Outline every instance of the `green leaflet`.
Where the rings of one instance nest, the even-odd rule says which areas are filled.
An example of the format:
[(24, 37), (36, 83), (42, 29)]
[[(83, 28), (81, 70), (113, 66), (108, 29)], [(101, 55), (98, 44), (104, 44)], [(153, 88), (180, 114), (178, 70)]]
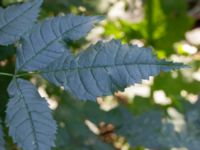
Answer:
[(18, 40), (19, 40), (20, 37), (31, 28), (34, 22), (37, 18), (39, 12), (39, 8), (43, 1), (41, 0), (33, 0), (35, 1), (30, 1), (26, 3), (17, 5), (12, 5), (6, 8), (7, 9), (0, 8), (0, 44), (3, 45), (7, 45), (12, 44)]
[(16, 142), (19, 146), (25, 150), (50, 150), (54, 144), (56, 129), (56, 124), (51, 115), (51, 111), (48, 107), (47, 102), (42, 98), (40, 96), (35, 87), (29, 82), (25, 80), (19, 79), (14, 78), (10, 84), (8, 88), (8, 92), (10, 97), (9, 104), (8, 102), (6, 113), (7, 111), (6, 120), (9, 127), (9, 133), (13, 138), (14, 142)]
[(59, 86), (63, 86), (65, 90), (69, 90), (74, 95), (80, 99), (89, 100), (93, 100), (100, 96), (109, 95), (113, 93), (118, 90), (122, 90), (128, 86), (132, 85), (136, 83), (140, 83), (143, 79), (147, 79), (151, 76), (154, 76), (158, 74), (162, 71), (169, 71), (175, 69), (185, 68), (186, 66), (180, 63), (175, 63), (157, 59), (149, 48), (141, 48), (134, 45), (123, 45), (118, 41), (113, 40), (105, 43), (100, 42), (90, 47), (85, 51), (75, 57), (66, 54), (54, 62), (50, 64), (48, 68), (43, 72), (47, 72), (43, 76), (49, 81)]
[(70, 15), (55, 17), (56, 18), (51, 18), (44, 21), (35, 25), (30, 33), (24, 36), (23, 37), (21, 41), (22, 45), (18, 48), (17, 52), (17, 56), (16, 65), (17, 70), (33, 71), (47, 67), (49, 64), (58, 58), (63, 55), (64, 51), (66, 53), (70, 53), (70, 51), (65, 45), (63, 40), (77, 40), (82, 37), (86, 35), (97, 21), (101, 20), (101, 17), (97, 17), (93, 16), (92, 17), (82, 16), (75, 16), (71, 14), (68, 14)]

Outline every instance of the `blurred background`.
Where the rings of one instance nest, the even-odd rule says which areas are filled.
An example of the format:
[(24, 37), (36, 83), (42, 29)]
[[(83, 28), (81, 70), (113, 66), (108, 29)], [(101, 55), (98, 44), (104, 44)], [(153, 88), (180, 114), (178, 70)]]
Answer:
[[(97, 102), (83, 101), (79, 101), (61, 89), (54, 86), (45, 81), (38, 76), (30, 76), (28, 79), (38, 87), (40, 94), (48, 100), (50, 107), (58, 125), (57, 141), (55, 150), (145, 150), (149, 149), (154, 150), (199, 150), (200, 144), (200, 99), (198, 95), (200, 94), (200, 0), (44, 0), (39, 19), (41, 20), (47, 17), (62, 15), (68, 13), (72, 13), (78, 15), (102, 15), (106, 18), (101, 22), (95, 25), (93, 29), (86, 38), (71, 43), (71, 50), (75, 54), (86, 48), (90, 43), (95, 43), (99, 40), (119, 39), (124, 43), (136, 44), (140, 46), (152, 47), (159, 58), (166, 58), (169, 60), (186, 63), (192, 68), (178, 71), (173, 71), (169, 73), (161, 73), (159, 76), (151, 77), (149, 81), (144, 81), (140, 84), (129, 87), (124, 91), (120, 91), (111, 96), (97, 98)], [(0, 116), (4, 129), (6, 141), (6, 148), (9, 150), (18, 150), (8, 135), (8, 130), (4, 122), (6, 105), (8, 98), (6, 90), (11, 78), (0, 76)], [(0, 46), (0, 72), (14, 73), (16, 46)], [(10, 4), (24, 2), (21, 0), (0, 0), (0, 4), (3, 8)]]

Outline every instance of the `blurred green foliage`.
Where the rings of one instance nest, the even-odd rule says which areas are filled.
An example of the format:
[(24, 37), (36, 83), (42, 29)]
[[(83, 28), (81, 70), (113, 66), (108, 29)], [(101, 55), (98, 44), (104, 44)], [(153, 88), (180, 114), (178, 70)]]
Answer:
[(105, 26), (105, 35), (114, 35), (115, 38), (122, 39), (126, 42), (129, 42), (134, 39), (140, 39), (145, 41), (145, 45), (150, 45), (154, 47), (158, 51), (162, 51), (165, 55), (169, 55), (174, 53), (173, 44), (181, 39), (183, 39), (185, 32), (189, 30), (194, 22), (192, 18), (187, 15), (187, 0), (176, 0), (178, 1), (170, 0), (165, 1), (163, 0), (146, 0), (144, 4), (145, 18), (141, 22), (135, 23), (129, 22), (132, 20), (127, 20), (119, 19), (114, 22), (109, 20)]
[[(85, 123), (86, 119), (98, 126), (102, 122), (114, 124), (115, 128), (113, 132), (119, 136), (125, 137), (125, 143), (129, 143), (128, 150), (143, 150), (142, 146), (157, 149), (169, 149), (173, 147), (184, 147), (193, 150), (198, 150), (200, 144), (199, 139), (200, 126), (199, 121), (200, 115), (199, 102), (193, 105), (187, 100), (190, 95), (194, 97), (200, 94), (200, 80), (194, 78), (194, 74), (198, 72), (200, 67), (200, 60), (199, 51), (194, 54), (188, 54), (182, 57), (186, 57), (190, 60), (191, 69), (176, 72), (161, 74), (155, 78), (152, 85), (150, 85), (150, 96), (146, 97), (136, 96), (131, 100), (127, 98), (125, 104), (118, 101), (118, 106), (110, 111), (105, 111), (101, 109), (99, 103), (78, 101), (60, 89), (48, 84), (40, 79), (37, 79), (38, 86), (44, 86), (49, 96), (54, 98), (58, 105), (55, 111), (53, 111), (54, 117), (57, 121), (59, 127), (58, 129), (56, 146), (55, 150), (108, 150), (117, 149), (113, 143), (106, 142), (98, 135), (92, 132)], [(131, 20), (121, 18), (115, 19), (106, 19), (105, 23), (101, 25), (104, 31), (101, 37), (106, 38), (113, 36), (117, 39), (121, 39), (124, 43), (130, 43), (134, 40), (141, 40), (145, 45), (153, 47), (160, 57), (178, 55), (173, 45), (185, 39), (185, 33), (193, 28), (195, 18), (188, 16), (188, 0), (144, 0), (142, 7), (144, 11), (144, 18), (138, 22)], [(92, 15), (107, 15), (113, 5), (118, 2), (117, 0), (113, 2), (104, 0), (97, 0), (93, 1), (89, 0), (45, 0), (42, 9), (41, 18), (56, 15), (63, 13), (68, 13)], [(15, 46), (0, 46), (0, 72), (14, 73), (15, 51)], [(10, 77), (0, 77), (0, 118), (4, 121), (6, 104), (8, 100), (6, 89), (10, 81)], [(171, 120), (164, 124), (163, 119), (172, 120), (168, 112), (168, 108), (173, 108), (182, 113), (185, 123), (184, 129), (179, 132), (175, 131), (174, 125)], [(153, 93), (158, 90), (162, 90), (171, 100), (171, 104), (164, 106), (155, 103)], [(11, 140), (8, 136), (7, 129), (3, 121), (3, 125), (6, 138), (6, 148), (9, 150), (18, 150)], [(80, 48), (82, 44), (91, 41), (81, 40), (71, 46), (74, 49)], [(2, 0), (0, 4), (4, 6), (17, 2), (17, 0)], [(188, 94), (184, 97), (182, 93)], [(124, 0), (125, 4), (128, 1)], [(172, 139), (164, 138), (168, 137)]]

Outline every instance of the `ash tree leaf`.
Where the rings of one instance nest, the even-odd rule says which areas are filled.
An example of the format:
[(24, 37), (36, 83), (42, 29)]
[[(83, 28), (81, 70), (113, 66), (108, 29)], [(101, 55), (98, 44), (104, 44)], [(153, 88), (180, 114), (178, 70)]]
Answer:
[(25, 80), (21, 79), (16, 79), (14, 78), (11, 82), (8, 88), (8, 91), (10, 98), (7, 108), (6, 120), (9, 127), (9, 134), (18, 145), (25, 150), (50, 150), (54, 144), (56, 129), (56, 124), (51, 115), (51, 111), (48, 107), (47, 102), (42, 98), (40, 96), (35, 87), (29, 82)]
[(113, 40), (107, 43), (99, 42), (95, 45), (91, 46), (85, 51), (78, 55), (74, 58), (66, 54), (51, 64), (49, 66), (44, 72), (46, 71), (43, 76), (48, 80), (53, 83), (59, 86), (63, 86), (65, 90), (69, 90), (71, 92), (76, 96), (81, 99), (85, 99), (92, 100), (99, 96), (109, 95), (118, 90), (122, 90), (128, 86), (136, 83), (140, 83), (142, 79), (147, 79), (151, 76), (154, 76), (158, 74), (162, 71), (169, 71), (173, 69), (179, 69), (186, 66), (182, 64), (178, 63), (169, 62), (164, 60), (158, 60), (152, 53), (151, 49), (145, 48), (140, 48), (134, 45), (123, 45), (118, 41)]
[(52, 18), (46, 20), (34, 26), (32, 32), (31, 32), (27, 35), (25, 35), (22, 39), (22, 43), (21, 47), (18, 48), (17, 55), (16, 66), (17, 70), (31, 71), (36, 70), (47, 67), (50, 63), (59, 57), (62, 56), (63, 52), (68, 52), (69, 54), (69, 51), (64, 44), (64, 40), (77, 40), (82, 37), (86, 35), (88, 31), (92, 28), (93, 24), (101, 19), (101, 17), (78, 16), (75, 16), (71, 14), (69, 14), (69, 15)]
[(0, 124), (0, 150), (5, 150), (4, 146), (5, 142), (3, 137), (4, 137), (3, 131), (2, 130), (2, 126)]
[(10, 6), (4, 9), (2, 8), (0, 8), (0, 44), (3, 45), (7, 45), (12, 44), (18, 40), (27, 30), (31, 28), (34, 22), (35, 21), (36, 21), (38, 14), (40, 5), (42, 4), (42, 0), (37, 0), (33, 1), (30, 1), (23, 4), (13, 5)]

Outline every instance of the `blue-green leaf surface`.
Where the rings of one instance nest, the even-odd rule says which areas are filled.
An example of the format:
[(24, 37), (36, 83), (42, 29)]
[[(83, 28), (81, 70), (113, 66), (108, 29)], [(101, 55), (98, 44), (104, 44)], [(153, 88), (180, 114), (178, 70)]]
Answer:
[(26, 31), (32, 27), (33, 23), (37, 18), (39, 10), (39, 8), (42, 2), (42, 0), (36, 0), (34, 1), (28, 2), (23, 4), (13, 5), (6, 8), (5, 9), (1, 8), (0, 9), (0, 44), (3, 45), (8, 45), (13, 43), (21, 37)]
[(147, 48), (140, 48), (134, 45), (123, 45), (118, 41), (113, 40), (107, 43), (99, 42), (95, 45), (91, 46), (85, 51), (80, 54), (75, 58), (66, 54), (51, 64), (49, 66), (45, 71), (44, 77), (55, 84), (63, 87), (71, 92), (76, 96), (81, 99), (85, 99), (94, 100), (97, 96), (109, 95), (118, 90), (123, 90), (126, 86), (132, 85), (136, 83), (140, 83), (142, 79), (147, 79), (151, 76), (154, 76), (158, 74), (162, 71), (169, 71), (173, 69), (179, 69), (186, 66), (179, 63), (174, 63), (163, 60), (158, 60), (153, 54), (151, 49)]
[(21, 47), (18, 48), (17, 55), (17, 60), (16, 64), (17, 70), (21, 70), (30, 71), (37, 70), (43, 68), (47, 66), (58, 57), (62, 56), (62, 55), (64, 51), (69, 52), (69, 51), (65, 46), (63, 40), (76, 40), (86, 35), (87, 33), (92, 27), (94, 23), (101, 19), (101, 17), (92, 17), (80, 16), (76, 16), (69, 14), (69, 15), (52, 18), (51, 18), (40, 23), (34, 26), (32, 31), (30, 34), (26, 35), (22, 38), (22, 43)]
[(1, 125), (0, 126), (0, 150), (5, 150), (4, 146), (5, 142), (4, 140), (4, 136)]
[(25, 80), (19, 79), (13, 79), (9, 86), (8, 90), (10, 98), (7, 108), (7, 113), (6, 120), (8, 124), (9, 128), (9, 133), (12, 137), (14, 141), (17, 145), (25, 150), (50, 150), (54, 143), (55, 136), (56, 130), (56, 124), (51, 115), (51, 111), (48, 107), (47, 102), (42, 98), (40, 96), (35, 87), (29, 82)]

